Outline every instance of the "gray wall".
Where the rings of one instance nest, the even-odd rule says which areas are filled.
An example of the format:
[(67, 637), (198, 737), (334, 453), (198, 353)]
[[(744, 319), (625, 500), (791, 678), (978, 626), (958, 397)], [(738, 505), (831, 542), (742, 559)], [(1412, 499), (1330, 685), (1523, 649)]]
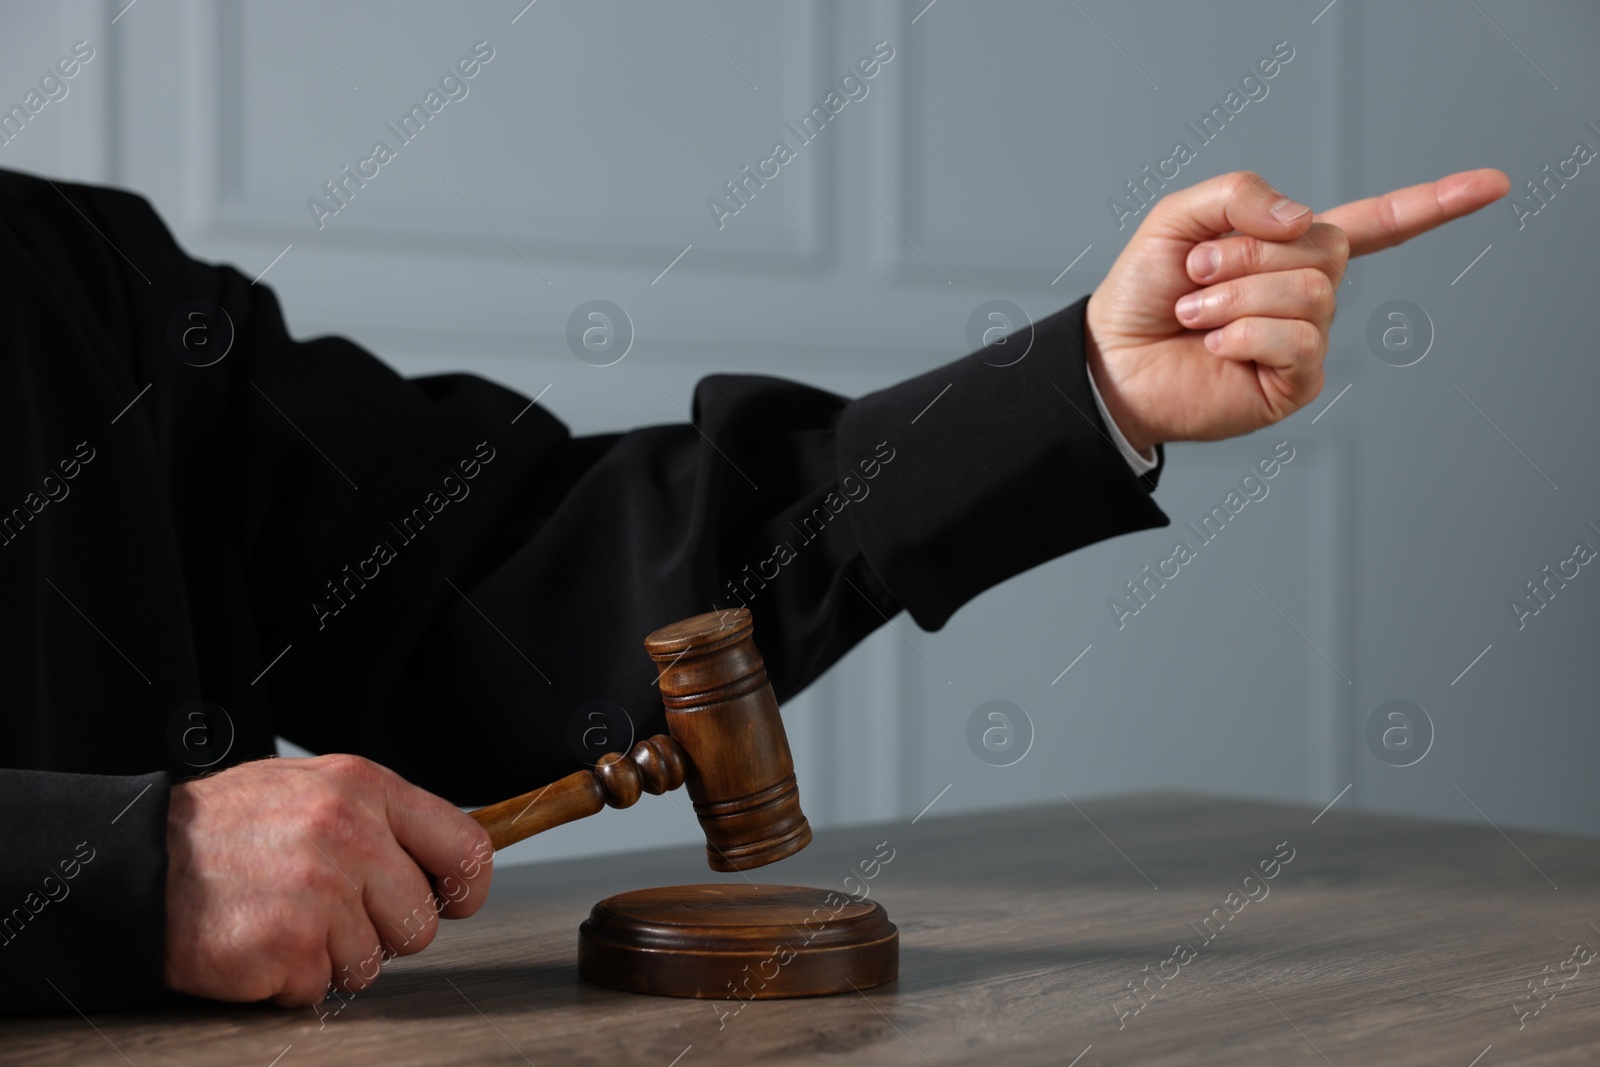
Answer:
[[(855, 395), (965, 353), (968, 314), (998, 296), (1042, 317), (1092, 288), (1126, 240), (1106, 202), (1175, 141), (1280, 40), (1295, 56), (1182, 172), (1177, 185), (1248, 167), (1318, 208), (1472, 166), (1499, 165), (1520, 185), (1598, 134), (1600, 9), (1580, 3), (1182, 3), (1030, 2), (615, 0), (383, 5), (70, 0), (56, 8), (7, 6), (0, 43), (8, 102), (81, 38), (97, 56), (0, 156), (0, 165), (133, 187), (151, 198), (192, 253), (268, 274), (297, 333), (345, 332), (410, 374), (466, 367), (536, 395), (581, 433), (677, 419), (696, 378), (713, 370), (771, 371)], [(1158, 499), (1179, 528), (1120, 538), (1035, 570), (976, 601), (935, 635), (900, 617), (787, 708), (809, 810), (820, 824), (932, 813), (1170, 786), (1328, 804), (1420, 814), (1496, 825), (1600, 833), (1599, 725), (1594, 714), (1600, 568), (1587, 567), (1520, 631), (1507, 601), (1600, 523), (1591, 309), (1600, 166), (1589, 165), (1522, 227), (1505, 204), (1350, 269), (1322, 399), (1278, 428), (1224, 444), (1173, 447)], [(869, 88), (719, 231), (705, 201), (777, 139), (879, 40), (896, 52)], [(1281, 440), (1296, 458), (1122, 630), (1106, 603)], [(480, 39), (495, 56), (434, 120), (320, 230), (305, 202), (371, 145)], [(522, 858), (694, 838), (683, 798), (601, 816), (606, 832), (563, 830), (518, 848)], [(637, 330), (628, 358), (603, 369), (576, 360), (565, 342), (568, 315), (594, 297), (624, 306)], [(1025, 708), (1035, 740), (1015, 766), (989, 767), (968, 749), (968, 717), (994, 698)], [(1420, 763), (1390, 767), (1365, 740), (1367, 718), (1394, 698), (1425, 708), (1436, 737)], [(1396, 298), (1423, 308), (1434, 337), (1421, 363), (1389, 366), (1367, 344), (1367, 320)]]

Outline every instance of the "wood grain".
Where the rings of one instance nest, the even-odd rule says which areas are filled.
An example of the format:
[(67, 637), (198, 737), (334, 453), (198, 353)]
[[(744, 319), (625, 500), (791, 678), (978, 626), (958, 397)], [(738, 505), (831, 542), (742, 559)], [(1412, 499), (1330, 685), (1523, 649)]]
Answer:
[[(1466, 1066), (1492, 1045), (1477, 1066), (1600, 1064), (1600, 963), (1585, 969), (1520, 1030), (1511, 1002), (1526, 995), (1526, 982), (1568, 959), (1576, 942), (1600, 943), (1600, 848), (1595, 841), (1470, 825), (1355, 814), (1342, 802), (1313, 823), (1319, 809), (1166, 793), (1063, 805), (828, 831), (809, 849), (769, 872), (782, 882), (871, 892), (900, 927), (900, 980), (869, 992), (806, 1000), (739, 1003), (640, 996), (598, 988), (577, 977), (577, 928), (598, 899), (644, 886), (708, 881), (700, 846), (501, 870), (479, 916), (447, 925), (427, 952), (390, 963), (377, 985), (322, 1021), (314, 1011), (190, 1004), (144, 1015), (63, 1016), (0, 1023), (0, 1062), (36, 1065), (269, 1064), (291, 1044), (278, 1065), (578, 1064), (701, 1067), (708, 1064), (1063, 1065), (1229, 1064)], [(1180, 940), (1198, 950), (1138, 1015), (1118, 1021), (1130, 984), (1160, 972)], [(1294, 851), (1262, 896), (1231, 915), (1224, 902), (1285, 841)], [(70, 996), (75, 976), (95, 961), (63, 959), (49, 978)], [(1231, 917), (1209, 943), (1196, 930), (1218, 909)]]

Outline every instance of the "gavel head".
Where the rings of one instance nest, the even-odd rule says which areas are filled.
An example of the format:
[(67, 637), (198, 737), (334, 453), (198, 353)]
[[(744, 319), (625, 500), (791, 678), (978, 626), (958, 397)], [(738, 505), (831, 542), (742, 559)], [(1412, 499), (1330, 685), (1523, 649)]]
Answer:
[(799, 804), (793, 761), (778, 706), (753, 637), (753, 623), (747, 607), (699, 615), (659, 629), (645, 639), (646, 649), (657, 665), (669, 732), (688, 757), (686, 785), (707, 841), (707, 859), (712, 870), (735, 871), (759, 867), (790, 856), (809, 844), (813, 835)]

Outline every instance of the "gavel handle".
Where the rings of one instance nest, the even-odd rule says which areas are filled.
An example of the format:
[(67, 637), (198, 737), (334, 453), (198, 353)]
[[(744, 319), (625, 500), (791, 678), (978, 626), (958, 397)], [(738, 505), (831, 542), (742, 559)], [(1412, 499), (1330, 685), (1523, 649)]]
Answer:
[(623, 809), (635, 803), (643, 791), (658, 795), (677, 788), (684, 783), (688, 762), (682, 748), (669, 735), (657, 735), (635, 744), (628, 754), (607, 753), (592, 768), (581, 770), (528, 793), (480, 808), (469, 814), (487, 829), (496, 850), (557, 826), (595, 814), (607, 805)]

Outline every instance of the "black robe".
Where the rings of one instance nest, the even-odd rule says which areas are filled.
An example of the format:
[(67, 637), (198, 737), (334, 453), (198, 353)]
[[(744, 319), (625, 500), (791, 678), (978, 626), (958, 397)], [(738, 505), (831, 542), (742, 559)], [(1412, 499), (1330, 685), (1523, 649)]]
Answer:
[(900, 609), (931, 631), (983, 589), (1082, 545), (1167, 521), (1108, 437), (1091, 395), (1082, 344), (1084, 300), (1038, 323), (1030, 354), (1015, 366), (991, 367), (977, 353), (856, 401), (775, 377), (714, 374), (696, 385), (692, 422), (575, 438), (552, 413), (510, 390), (467, 374), (405, 379), (344, 338), (290, 339), (273, 292), (232, 269), (190, 260), (142, 197), (0, 172), (0, 768), (0, 1011), (100, 1010), (149, 1004), (161, 996), (169, 783), (273, 753), (276, 734), (316, 752), (357, 752), (462, 805), (520, 793), (583, 765), (568, 735), (573, 711), (596, 699), (623, 706), (640, 738), (665, 727), (642, 636), (684, 616), (747, 602), (779, 701), (799, 691)]

